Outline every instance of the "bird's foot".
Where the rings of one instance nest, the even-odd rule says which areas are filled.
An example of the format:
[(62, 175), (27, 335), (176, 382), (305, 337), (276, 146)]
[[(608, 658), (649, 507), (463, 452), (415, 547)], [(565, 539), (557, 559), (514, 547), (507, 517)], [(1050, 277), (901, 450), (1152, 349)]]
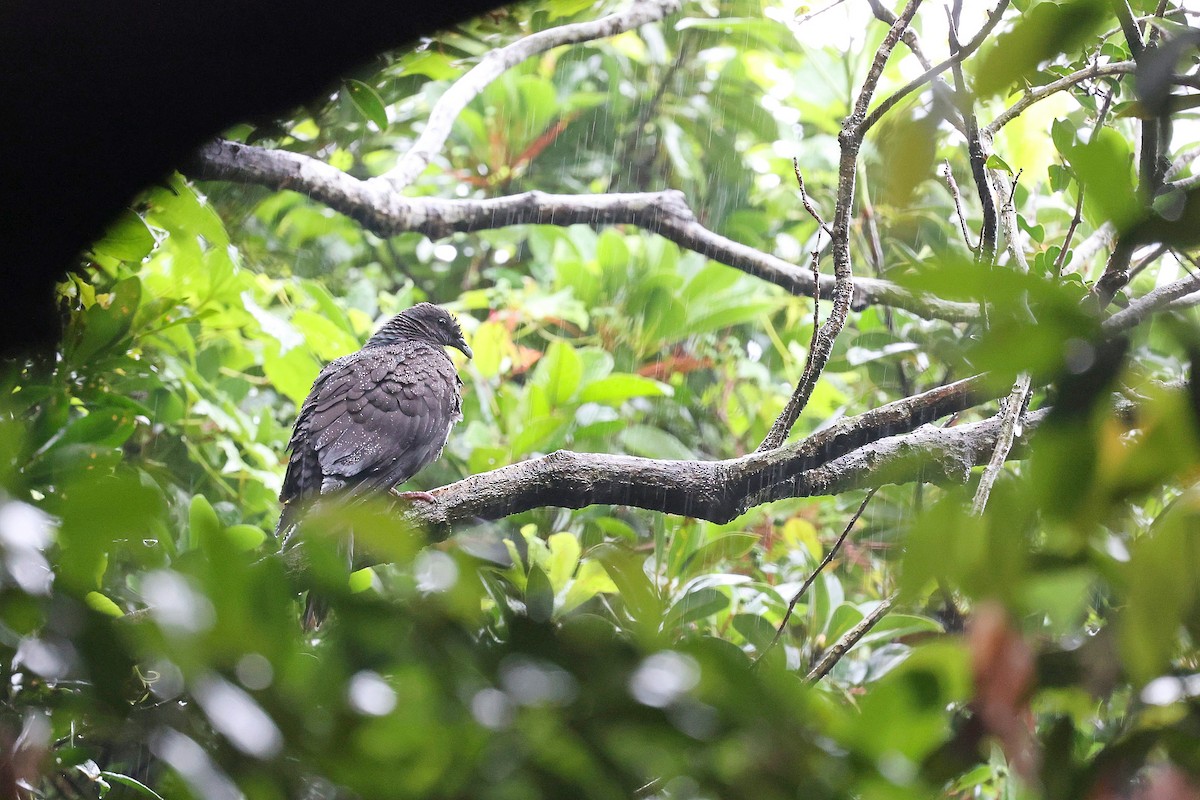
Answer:
[(429, 503), (435, 503), (436, 499), (431, 493), (423, 491), (406, 491), (404, 492), (394, 492), (395, 496), (399, 499), (411, 502), (418, 500)]

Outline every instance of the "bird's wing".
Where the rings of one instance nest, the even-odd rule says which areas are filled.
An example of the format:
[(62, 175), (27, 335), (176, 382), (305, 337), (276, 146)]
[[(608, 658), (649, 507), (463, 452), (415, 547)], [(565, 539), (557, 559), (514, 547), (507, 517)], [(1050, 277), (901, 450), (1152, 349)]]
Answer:
[(460, 416), (457, 374), (443, 349), (421, 343), (406, 343), (362, 350), (326, 367), (303, 407), (292, 439), (293, 462), (300, 461), (300, 473), (305, 473), (315, 464), (321, 479), (319, 487), (303, 486), (303, 494), (344, 489), (351, 492), (382, 491), (407, 480), (439, 455), (452, 425)]

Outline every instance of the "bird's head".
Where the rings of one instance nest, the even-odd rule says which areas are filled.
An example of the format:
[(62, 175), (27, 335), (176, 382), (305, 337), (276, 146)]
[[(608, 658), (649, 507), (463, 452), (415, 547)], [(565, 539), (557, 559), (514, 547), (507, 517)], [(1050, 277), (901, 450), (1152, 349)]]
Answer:
[(461, 351), (469, 358), (474, 357), (471, 348), (466, 344), (460, 325), (454, 316), (444, 308), (428, 302), (421, 302), (398, 314), (382, 326), (370, 340), (368, 346), (384, 345), (407, 339), (418, 339), (441, 345), (453, 347)]

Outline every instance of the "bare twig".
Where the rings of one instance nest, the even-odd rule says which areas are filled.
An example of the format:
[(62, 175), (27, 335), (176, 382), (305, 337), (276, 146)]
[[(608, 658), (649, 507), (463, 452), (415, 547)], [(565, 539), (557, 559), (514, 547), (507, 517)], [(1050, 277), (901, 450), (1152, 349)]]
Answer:
[[(919, 35), (915, 29), (911, 27), (906, 28), (902, 36), (902, 40), (923, 68), (928, 71), (934, 68), (933, 63), (924, 51)], [(949, 101), (952, 96), (953, 90), (949, 83), (940, 76), (932, 76), (931, 81), (931, 87), (937, 97), (947, 99), (946, 106), (953, 107), (953, 103)], [(895, 22), (896, 15), (879, 0), (868, 0), (872, 12), (876, 18), (889, 26)], [(959, 131), (964, 131), (961, 120), (956, 116), (952, 116), (949, 120)]]
[(1127, 307), (1111, 315), (1103, 324), (1103, 331), (1109, 335), (1132, 328), (1177, 300), (1200, 291), (1200, 275), (1187, 277), (1159, 287), (1133, 302)]
[(827, 650), (817, 664), (807, 675), (807, 680), (811, 683), (817, 682), (830, 672), (833, 668), (857, 642), (863, 638), (891, 609), (895, 601), (897, 595), (894, 593), (883, 600), (858, 624), (844, 635), (834, 646)]
[(1164, 180), (1171, 180), (1186, 168), (1194, 161), (1200, 157), (1200, 147), (1192, 147), (1181, 152), (1174, 160), (1164, 173)]
[(570, 24), (533, 33), (507, 46), (490, 51), (480, 62), (452, 85), (436, 103), (422, 133), (391, 171), (373, 180), (388, 183), (393, 190), (400, 190), (411, 184), (442, 149), (455, 121), (464, 108), (493, 81), (512, 67), (539, 53), (564, 45), (605, 38), (661, 19), (679, 8), (680, 0), (635, 0), (628, 9), (596, 20)]
[(845, 0), (831, 0), (830, 2), (818, 8), (803, 15), (796, 20), (795, 24), (799, 25), (819, 16), (845, 2)]
[[(1140, 119), (1139, 163), (1138, 170), (1142, 193), (1147, 197), (1152, 197), (1161, 184), (1164, 165), (1160, 163), (1160, 152), (1162, 145), (1162, 122), (1159, 117), (1153, 115)], [(1141, 62), (1148, 48), (1144, 40), (1142, 27), (1136, 20), (1127, 0), (1113, 0), (1112, 4), (1134, 61)]]
[(1009, 3), (1009, 0), (1000, 0), (979, 31), (958, 53), (936, 64), (879, 103), (863, 121), (863, 130), (869, 130), (892, 108), (911, 92), (921, 87), (956, 63), (960, 63), (974, 53), (983, 43), (1000, 20)]
[(1095, 254), (1111, 246), (1116, 235), (1116, 229), (1111, 221), (1104, 223), (1096, 229), (1074, 249), (1074, 263), (1081, 264), (1090, 261)]
[[(820, 252), (814, 249), (811, 253), (811, 258), (810, 267), (813, 274), (813, 333), (810, 341), (809, 350), (810, 354), (815, 348), (817, 343), (817, 335), (819, 328), (819, 322), (820, 310), (819, 305), (820, 299), (819, 262)], [(806, 370), (810, 367), (806, 361)]]
[(999, 115), (983, 129), (985, 135), (992, 137), (1002, 128), (1031, 106), (1058, 92), (1066, 90), (1084, 81), (1101, 77), (1134, 73), (1136, 66), (1135, 61), (1123, 61), (1103, 65), (1094, 64), (1063, 77), (1058, 80), (1030, 90)]
[(806, 191), (802, 174), (799, 167), (798, 159), (794, 157), (793, 162), (794, 172), (800, 193), (802, 205), (810, 216), (817, 222), (819, 226), (827, 235), (832, 236), (831, 230), (813, 204)]
[[(1067, 256), (1075, 233), (1082, 220), (1082, 209), (1085, 193), (1084, 187), (1079, 183), (1078, 194), (1073, 216), (1066, 235), (1055, 262), (1054, 271), (1055, 276), (1062, 276)], [(1096, 122), (1093, 128), (1093, 136), (1102, 126), (1112, 105), (1115, 95), (1115, 91), (1106, 92), (1104, 103), (1097, 115)]]
[(978, 253), (978, 245), (972, 244), (963, 208), (960, 189), (954, 176), (951, 165), (948, 159), (944, 161), (944, 177), (953, 200), (960, 228), (967, 248), (973, 253)]
[[(966, 86), (962, 68), (962, 58), (958, 57), (951, 65), (959, 111), (963, 116), (966, 131), (970, 164), (981, 206), (982, 218), (979, 247), (976, 252), (977, 261), (988, 266), (994, 262), (996, 254), (997, 223), (995, 201), (987, 175), (986, 162), (991, 139), (983, 139), (973, 108), (975, 99)], [(955, 21), (947, 9), (949, 45), (952, 57), (959, 56), (962, 48), (958, 40)]]
[(1072, 219), (1060, 250), (1055, 260), (1054, 271), (1055, 276), (1063, 276), (1063, 271), (1073, 238), (1082, 219), (1082, 209), (1085, 191), (1081, 184), (1078, 188), (1078, 195)]
[(988, 501), (992, 487), (1009, 455), (1016, 437), (1020, 435), (1020, 419), (1023, 414), (1028, 401), (1031, 381), (1028, 373), (1022, 373), (1017, 379), (999, 415), (1000, 421), (1000, 428), (992, 456), (982, 474), (972, 504), (972, 513), (977, 516), (982, 515)]
[[(433, 197), (405, 197), (381, 183), (360, 180), (323, 162), (301, 154), (215, 140), (201, 148), (188, 171), (194, 178), (233, 181), (301, 192), (350, 217), (383, 238), (406, 232), (420, 232), (435, 240), (455, 233), (493, 229), (517, 224), (592, 225), (631, 224), (660, 235), (685, 248), (779, 286), (798, 296), (810, 296), (812, 290), (810, 273), (789, 262), (714, 233), (698, 222), (680, 191), (586, 195), (556, 195), (533, 191), (505, 197), (484, 199), (445, 199)], [(977, 317), (977, 310), (972, 304), (942, 300), (931, 295), (912, 292), (888, 281), (861, 278), (853, 288), (853, 308), (860, 309), (872, 304), (888, 304), (927, 318), (963, 321)], [(822, 279), (822, 296), (832, 296), (836, 281), (831, 277)]]
[(1130, 270), (1130, 280), (1159, 259), (1171, 249), (1167, 244), (1159, 244), (1151, 248), (1150, 252), (1140, 256), (1137, 263)]
[(762, 452), (782, 445), (809, 399), (848, 316), (854, 291), (854, 283), (849, 242), (858, 155), (866, 132), (862, 123), (885, 66), (896, 44), (923, 0), (909, 0), (877, 49), (851, 113), (844, 121), (838, 138), (841, 151), (834, 217), (830, 234), (835, 280), (832, 293), (832, 311), (820, 330), (808, 355), (808, 363), (789, 401), (758, 449)]
[(772, 640), (755, 659), (755, 663), (762, 659), (777, 644), (791, 617), (796, 606), (817, 578), (832, 561), (878, 489), (874, 488), (869, 491), (836, 540), (822, 560), (805, 580), (791, 598), (781, 621)]

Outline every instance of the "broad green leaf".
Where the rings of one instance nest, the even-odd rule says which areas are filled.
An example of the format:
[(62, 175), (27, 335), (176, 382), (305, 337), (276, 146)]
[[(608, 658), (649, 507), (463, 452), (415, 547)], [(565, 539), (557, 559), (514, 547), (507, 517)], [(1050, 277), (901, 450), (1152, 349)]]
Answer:
[(975, 89), (981, 96), (990, 96), (1031, 75), (1040, 64), (1062, 53), (1069, 53), (1089, 38), (1106, 22), (1109, 6), (1104, 0), (1066, 0), (1062, 2), (1039, 2), (1017, 19), (1012, 28), (996, 37), (974, 63)]
[(152, 252), (156, 243), (154, 235), (140, 215), (130, 210), (124, 210), (109, 227), (103, 238), (94, 244), (92, 249), (96, 254), (130, 262), (139, 262)]
[(1070, 146), (1065, 153), (1085, 190), (1085, 205), (1096, 209), (1103, 220), (1110, 221), (1121, 231), (1128, 229), (1143, 214), (1134, 184), (1132, 148), (1126, 138), (1112, 128), (1104, 128), (1093, 133), (1089, 143)]
[(189, 523), (189, 548), (194, 549), (201, 547), (206, 539), (218, 536), (222, 530), (221, 524), (213, 507), (207, 498), (198, 494), (192, 497), (189, 507), (188, 519)]
[(602, 563), (595, 560), (584, 560), (580, 565), (574, 578), (570, 583), (560, 605), (559, 610), (560, 615), (568, 613), (597, 595), (603, 593), (618, 593), (618, 587), (609, 576)]
[(669, 396), (671, 391), (669, 386), (639, 375), (622, 373), (612, 375), (586, 385), (579, 395), (580, 402), (594, 402), (612, 405), (618, 405), (629, 399), (636, 397), (646, 397)]
[(555, 406), (563, 404), (572, 398), (579, 386), (582, 374), (582, 363), (579, 356), (569, 343), (562, 341), (556, 341), (550, 345), (537, 367), (537, 379), (547, 389), (549, 401)]
[(95, 611), (113, 617), (121, 617), (125, 615), (124, 612), (115, 602), (105, 595), (96, 591), (90, 591), (85, 596), (85, 601), (88, 606)]
[(525, 598), (528, 616), (535, 621), (544, 622), (551, 620), (554, 610), (554, 591), (548, 577), (541, 567), (535, 565), (530, 568), (525, 589)]
[(550, 554), (546, 569), (548, 578), (552, 587), (556, 593), (561, 592), (573, 576), (578, 565), (581, 552), (581, 547), (578, 539), (574, 534), (566, 532), (559, 532), (549, 536), (547, 542)]
[(259, 527), (247, 524), (236, 524), (225, 529), (225, 534), (238, 550), (247, 551), (255, 550), (267, 540), (267, 534)]
[(671, 632), (689, 624), (712, 616), (729, 607), (730, 597), (718, 589), (709, 587), (688, 593), (678, 600), (669, 610), (663, 622), (663, 630)]
[(361, 81), (349, 79), (344, 82), (347, 93), (353, 104), (364, 117), (375, 124), (378, 129), (382, 132), (387, 130), (389, 123), (386, 107), (382, 99), (373, 87)]
[(620, 439), (625, 450), (632, 454), (648, 458), (679, 460), (690, 460), (695, 457), (692, 451), (683, 444), (677, 437), (663, 430), (645, 425), (631, 425), (621, 434)]

